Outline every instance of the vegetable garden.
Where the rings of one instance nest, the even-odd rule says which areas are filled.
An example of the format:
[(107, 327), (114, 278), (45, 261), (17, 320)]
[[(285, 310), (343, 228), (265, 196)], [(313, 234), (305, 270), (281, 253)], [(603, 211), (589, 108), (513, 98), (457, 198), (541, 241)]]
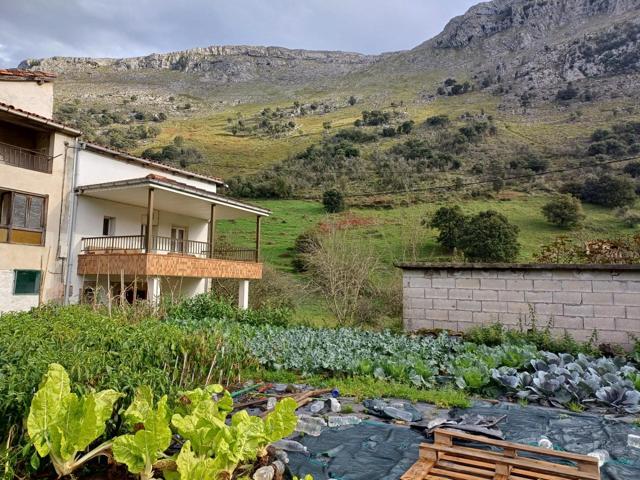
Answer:
[[(293, 433), (296, 425), (295, 403), (283, 401), (263, 419), (241, 411), (230, 417), (234, 404), (228, 391), (239, 390), (247, 378), (263, 377), (341, 385), (343, 395), (358, 394), (358, 386), (378, 381), (376, 395), (385, 396), (384, 385), (400, 385), (412, 392), (441, 392), (440, 402), (447, 406), (447, 392), (560, 407), (575, 410), (628, 414), (640, 413), (640, 371), (633, 355), (602, 357), (592, 345), (542, 342), (543, 333), (484, 338), (476, 332), (465, 339), (446, 335), (410, 335), (345, 328), (326, 329), (286, 325), (286, 312), (269, 310), (243, 313), (219, 301), (201, 297), (169, 310), (162, 320), (125, 311), (113, 315), (83, 307), (51, 307), (0, 316), (0, 433), (5, 477), (54, 474), (82, 476), (105, 461), (95, 459), (107, 453), (124, 472), (147, 479), (161, 473), (164, 478), (246, 478), (254, 468), (266, 462), (266, 446)], [(571, 345), (571, 353), (552, 351), (565, 345)]]

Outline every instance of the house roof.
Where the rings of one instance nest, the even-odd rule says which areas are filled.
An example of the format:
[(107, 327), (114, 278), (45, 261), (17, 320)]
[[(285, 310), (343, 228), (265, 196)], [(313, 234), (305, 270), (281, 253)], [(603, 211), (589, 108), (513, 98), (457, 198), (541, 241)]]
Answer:
[(18, 117), (30, 123), (38, 124), (40, 126), (65, 133), (71, 136), (78, 136), (83, 135), (81, 131), (55, 121), (49, 118), (17, 108), (12, 105), (0, 102), (0, 112), (4, 112)]
[(76, 193), (92, 192), (122, 189), (138, 187), (152, 187), (156, 186), (169, 190), (190, 195), (212, 203), (242, 210), (261, 216), (269, 216), (271, 211), (264, 208), (246, 203), (215, 193), (170, 179), (159, 175), (150, 174), (145, 177), (80, 186), (75, 189)]
[(45, 82), (51, 82), (58, 76), (53, 73), (35, 70), (26, 70), (13, 68), (11, 69), (0, 69), (0, 80), (14, 80)]
[(125, 152), (106, 147), (93, 143), (86, 143), (86, 149), (97, 152), (107, 154), (121, 161), (136, 163), (140, 165), (146, 166), (161, 170), (181, 176), (205, 182), (224, 186), (225, 184), (222, 179), (192, 172), (160, 163), (155, 161), (134, 156)]

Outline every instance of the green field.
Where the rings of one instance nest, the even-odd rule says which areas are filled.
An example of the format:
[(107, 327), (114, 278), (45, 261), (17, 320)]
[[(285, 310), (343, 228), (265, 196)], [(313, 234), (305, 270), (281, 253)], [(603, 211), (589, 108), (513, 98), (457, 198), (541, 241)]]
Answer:
[[(296, 238), (300, 233), (315, 228), (322, 223), (336, 222), (348, 230), (355, 240), (369, 247), (376, 253), (382, 265), (382, 282), (400, 282), (397, 270), (392, 264), (396, 261), (440, 261), (448, 259), (448, 254), (436, 244), (437, 231), (420, 225), (421, 220), (441, 206), (449, 204), (443, 201), (379, 210), (354, 208), (339, 214), (327, 215), (320, 202), (295, 200), (272, 200), (258, 202), (262, 206), (271, 209), (273, 214), (263, 222), (262, 251), (264, 261), (285, 273), (305, 281), (292, 271), (291, 264), (292, 249)], [(586, 220), (581, 228), (573, 230), (562, 229), (547, 222), (541, 212), (541, 207), (552, 197), (541, 195), (513, 195), (513, 199), (505, 200), (478, 200), (456, 201), (467, 214), (490, 209), (500, 212), (520, 228), (519, 240), (522, 246), (519, 261), (530, 262), (543, 244), (548, 243), (560, 235), (573, 235), (588, 238), (609, 238), (632, 233), (633, 229), (628, 228), (613, 214), (612, 210), (584, 204)], [(226, 221), (219, 223), (217, 230), (219, 237), (235, 244), (251, 245), (254, 240), (254, 221)], [(317, 296), (307, 295), (300, 306), (298, 316), (311, 321), (331, 322), (331, 317)]]

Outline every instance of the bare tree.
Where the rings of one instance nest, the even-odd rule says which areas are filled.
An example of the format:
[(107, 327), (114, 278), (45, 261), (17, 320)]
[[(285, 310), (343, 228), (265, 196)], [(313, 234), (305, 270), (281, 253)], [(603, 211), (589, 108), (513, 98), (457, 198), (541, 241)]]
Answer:
[(359, 242), (345, 231), (341, 231), (333, 226), (327, 234), (320, 237), (317, 248), (312, 252), (306, 255), (311, 282), (321, 293), (325, 298), (331, 310), (341, 324), (352, 324), (358, 321), (357, 315), (363, 298), (372, 288), (372, 278), (379, 268), (379, 260), (370, 247)]

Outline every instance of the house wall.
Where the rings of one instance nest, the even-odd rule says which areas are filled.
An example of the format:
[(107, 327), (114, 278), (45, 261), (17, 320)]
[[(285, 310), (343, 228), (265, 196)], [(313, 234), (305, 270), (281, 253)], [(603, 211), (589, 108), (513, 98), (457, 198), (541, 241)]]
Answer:
[[(47, 196), (47, 211), (45, 241), (43, 246), (0, 243), (0, 312), (26, 309), (39, 305), (39, 295), (13, 295), (14, 273), (15, 269), (41, 270), (44, 278), (41, 293), (41, 300), (45, 302), (62, 300), (63, 292), (63, 270), (66, 259), (66, 251), (68, 220), (68, 193), (71, 182), (71, 168), (65, 168), (65, 160), (69, 166), (73, 160), (73, 149), (65, 149), (65, 142), (74, 143), (74, 138), (52, 132), (50, 142), (50, 152), (53, 157), (52, 173), (43, 173), (0, 163), (0, 188)], [(13, 82), (18, 84), (31, 82)], [(2, 87), (8, 82), (3, 82)]]
[(131, 179), (136, 179), (143, 178), (151, 174), (155, 174), (169, 179), (214, 193), (216, 192), (216, 186), (215, 184), (186, 177), (178, 174), (174, 174), (158, 168), (154, 168), (153, 165), (143, 165), (118, 159), (103, 153), (94, 152), (90, 150), (81, 150), (79, 156), (77, 174), (77, 186), (82, 186)]
[[(77, 196), (76, 224), (72, 242), (72, 251), (70, 267), (72, 272), (71, 293), (72, 301), (77, 301), (82, 287), (83, 277), (77, 274), (77, 268), (78, 256), (81, 252), (83, 237), (98, 237), (102, 235), (103, 220), (105, 216), (116, 218), (114, 235), (140, 235), (143, 218), (146, 214), (146, 208), (127, 205), (123, 197), (123, 204), (84, 196)], [(158, 211), (158, 226), (154, 228), (153, 234), (170, 238), (172, 226), (186, 227), (188, 240), (207, 242), (207, 222), (196, 218), (163, 211)], [(194, 288), (199, 291), (204, 291), (205, 279), (200, 279), (198, 284)]]
[(531, 325), (532, 313), (538, 326), (552, 325), (552, 331), (559, 336), (567, 331), (578, 340), (586, 342), (597, 329), (599, 342), (619, 344), (629, 349), (633, 342), (632, 335), (640, 335), (640, 265), (594, 265), (501, 265), (497, 268), (485, 265), (475, 266), (455, 265), (401, 264), (403, 271), (403, 316), (405, 330), (412, 331), (422, 329), (447, 329), (455, 331), (465, 331), (475, 326), (499, 323), (508, 328), (519, 328), (521, 324)]
[(15, 80), (0, 80), (0, 102), (10, 105), (20, 109), (40, 115), (47, 118), (52, 118), (53, 110), (53, 82), (45, 82), (39, 83), (35, 81)]

